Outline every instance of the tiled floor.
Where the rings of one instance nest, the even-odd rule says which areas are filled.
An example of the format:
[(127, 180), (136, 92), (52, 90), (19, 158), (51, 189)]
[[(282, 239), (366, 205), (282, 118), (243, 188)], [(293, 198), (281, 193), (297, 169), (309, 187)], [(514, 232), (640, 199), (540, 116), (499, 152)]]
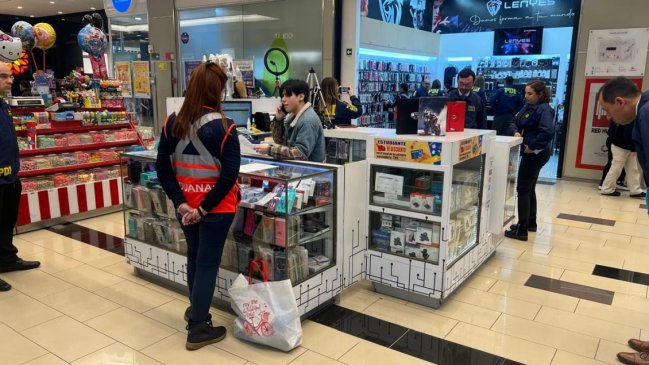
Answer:
[[(42, 365), (75, 364), (350, 364), (417, 364), (426, 362), (413, 356), (438, 360), (439, 364), (463, 364), (459, 357), (446, 357), (450, 351), (440, 348), (440, 354), (429, 353), (449, 341), (470, 352), (493, 355), (525, 364), (560, 365), (617, 363), (615, 353), (629, 350), (626, 342), (631, 336), (649, 340), (649, 301), (647, 284), (632, 273), (606, 270), (607, 275), (593, 275), (593, 269), (598, 265), (649, 274), (649, 216), (640, 206), (642, 201), (627, 197), (604, 197), (598, 194), (595, 184), (562, 181), (554, 185), (539, 185), (539, 232), (531, 234), (528, 242), (505, 240), (492, 258), (439, 309), (435, 310), (374, 293), (365, 281), (343, 292), (340, 306), (375, 318), (397, 329), (407, 329), (385, 343), (346, 333), (310, 320), (303, 322), (304, 342), (298, 349), (285, 353), (244, 343), (230, 335), (222, 342), (191, 353), (184, 349), (185, 333), (182, 314), (187, 304), (185, 297), (136, 276), (123, 257), (48, 230), (21, 234), (15, 239), (22, 258), (42, 261), (40, 269), (0, 275), (15, 288), (0, 294), (0, 363)], [(613, 292), (613, 299), (610, 305), (524, 285), (532, 274)], [(119, 213), (76, 223), (110, 235), (122, 237), (123, 221)], [(213, 308), (214, 322), (230, 326), (234, 317), (230, 313)], [(614, 226), (598, 224), (604, 221), (575, 218), (571, 214), (615, 221)], [(429, 358), (420, 355), (428, 350)]]

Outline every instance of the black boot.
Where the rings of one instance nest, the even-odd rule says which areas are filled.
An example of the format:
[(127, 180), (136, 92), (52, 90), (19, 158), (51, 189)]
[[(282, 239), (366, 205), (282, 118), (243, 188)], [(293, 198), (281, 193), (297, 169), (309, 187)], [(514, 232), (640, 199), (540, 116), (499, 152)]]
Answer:
[[(536, 223), (532, 223), (528, 225), (527, 231), (530, 232), (536, 232), (537, 230), (537, 225)], [(510, 230), (517, 230), (517, 228), (519, 224), (513, 224), (510, 226)]]
[(213, 327), (211, 319), (211, 315), (208, 315), (207, 320), (198, 322), (190, 320), (188, 326), (187, 324), (188, 333), (186, 345), (186, 349), (191, 351), (199, 349), (207, 345), (221, 341), (226, 335), (226, 328), (222, 326)]
[(505, 232), (505, 237), (512, 238), (517, 240), (526, 241), (528, 240), (528, 231), (527, 226), (519, 223), (514, 228), (509, 230)]
[(190, 320), (191, 304), (190, 307), (189, 305), (184, 313), (184, 318), (185, 322), (189, 322)]

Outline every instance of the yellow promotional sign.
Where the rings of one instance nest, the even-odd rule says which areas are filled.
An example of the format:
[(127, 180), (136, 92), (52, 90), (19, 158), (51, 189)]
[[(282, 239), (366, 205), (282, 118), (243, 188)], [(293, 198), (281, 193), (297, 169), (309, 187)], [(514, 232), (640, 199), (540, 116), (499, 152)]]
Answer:
[(481, 154), (482, 140), (482, 136), (476, 136), (461, 141), (459, 149), (459, 162), (465, 161), (478, 156)]
[(151, 96), (149, 66), (149, 61), (133, 61), (132, 64), (134, 88), (134, 94), (136, 98), (150, 98)]
[(378, 138), (375, 140), (374, 151), (375, 158), (381, 159), (428, 164), (440, 165), (442, 157), (442, 144), (437, 142), (419, 141), (408, 141), (384, 138)]

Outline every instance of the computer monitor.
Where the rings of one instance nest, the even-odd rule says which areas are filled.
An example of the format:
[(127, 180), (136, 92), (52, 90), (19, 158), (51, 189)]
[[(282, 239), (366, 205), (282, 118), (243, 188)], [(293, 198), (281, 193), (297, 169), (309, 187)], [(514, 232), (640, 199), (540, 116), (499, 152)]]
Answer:
[(251, 101), (245, 101), (225, 100), (222, 105), (224, 114), (227, 116), (225, 117), (232, 119), (237, 126), (246, 128), (248, 121), (252, 116), (252, 105)]

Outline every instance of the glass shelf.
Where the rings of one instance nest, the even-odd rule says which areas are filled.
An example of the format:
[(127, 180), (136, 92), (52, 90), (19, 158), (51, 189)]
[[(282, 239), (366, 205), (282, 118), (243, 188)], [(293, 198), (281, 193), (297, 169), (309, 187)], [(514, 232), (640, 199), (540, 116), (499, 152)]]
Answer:
[(370, 204), (383, 207), (399, 209), (419, 213), (423, 213), (438, 216), (442, 215), (443, 172), (426, 170), (408, 169), (377, 165), (371, 165)]

